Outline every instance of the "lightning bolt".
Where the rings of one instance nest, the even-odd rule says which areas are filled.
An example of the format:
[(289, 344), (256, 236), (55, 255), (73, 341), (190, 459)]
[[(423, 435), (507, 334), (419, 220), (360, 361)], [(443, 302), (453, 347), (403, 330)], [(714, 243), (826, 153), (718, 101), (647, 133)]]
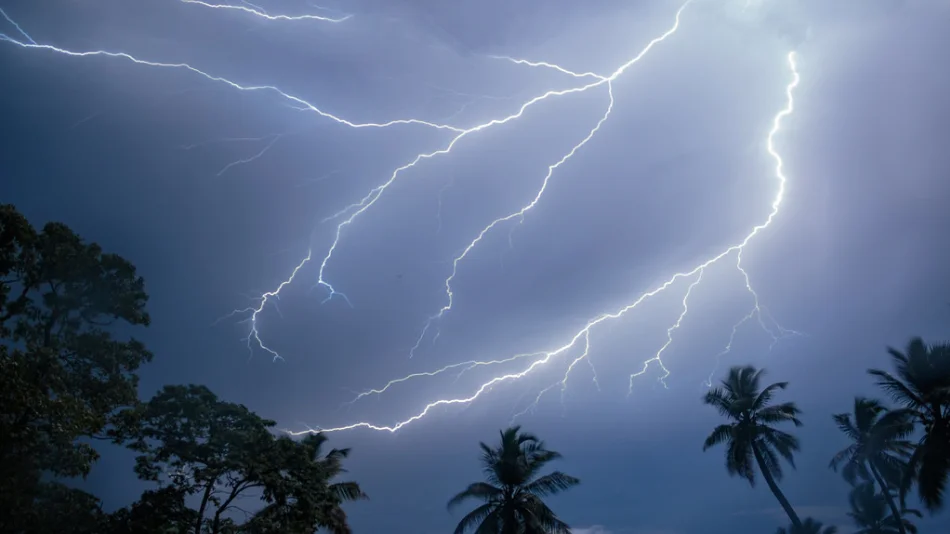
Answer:
[(283, 15), (272, 15), (268, 14), (261, 8), (249, 2), (244, 2), (244, 6), (224, 4), (217, 4), (206, 2), (199, 0), (180, 0), (182, 3), (198, 5), (213, 9), (230, 10), (240, 11), (256, 17), (272, 21), (293, 21), (314, 20), (326, 22), (337, 23), (345, 21), (352, 17), (350, 14), (340, 18), (335, 18), (319, 15), (309, 14), (293, 16)]
[(1, 7), (0, 9), (0, 15), (12, 25), (31, 45), (36, 45), (36, 41), (25, 31), (21, 28), (19, 24), (10, 17), (7, 14)]
[(549, 166), (539, 189), (532, 200), (517, 211), (491, 221), (469, 243), (458, 256), (453, 259), (451, 274), (445, 279), (444, 284), (447, 303), (435, 314), (429, 317), (409, 354), (412, 358), (434, 322), (442, 318), (451, 310), (454, 303), (454, 293), (451, 285), (458, 273), (458, 266), (484, 238), (492, 230), (506, 222), (516, 219), (523, 221), (525, 214), (537, 206), (545, 192), (556, 169), (573, 157), (578, 151), (592, 139), (609, 117), (614, 107), (613, 82), (632, 66), (637, 63), (651, 51), (654, 46), (664, 41), (678, 30), (682, 13), (689, 4), (691, 0), (683, 4), (676, 13), (674, 24), (670, 29), (652, 40), (638, 54), (615, 70), (611, 75), (605, 77), (592, 72), (578, 73), (548, 62), (517, 59), (505, 56), (491, 56), (495, 58), (507, 60), (517, 64), (552, 69), (575, 78), (595, 78), (595, 82), (582, 86), (584, 90), (606, 85), (609, 100), (604, 114), (587, 135), (556, 162)]
[[(767, 151), (775, 162), (774, 175), (778, 185), (769, 213), (765, 220), (752, 228), (741, 241), (724, 249), (719, 253), (687, 271), (677, 272), (651, 291), (643, 293), (629, 304), (612, 313), (603, 314), (591, 320), (560, 347), (544, 352), (519, 372), (500, 374), (483, 383), (469, 396), (441, 399), (428, 403), (415, 415), (391, 425), (382, 425), (361, 421), (342, 426), (299, 431), (287, 430), (290, 435), (300, 435), (310, 432), (337, 432), (361, 428), (394, 433), (400, 429), (425, 417), (436, 408), (457, 405), (468, 405), (496, 386), (521, 379), (566, 353), (582, 339), (588, 340), (591, 330), (602, 323), (619, 319), (629, 312), (636, 309), (645, 301), (667, 290), (681, 280), (695, 279), (690, 283), (683, 301), (683, 310), (676, 322), (667, 332), (667, 342), (654, 357), (644, 363), (644, 369), (633, 376), (642, 375), (649, 363), (656, 361), (664, 371), (661, 381), (670, 375), (662, 363), (662, 352), (672, 341), (672, 333), (680, 327), (688, 311), (688, 298), (690, 293), (701, 281), (702, 274), (706, 269), (732, 255), (738, 256), (756, 236), (769, 227), (779, 212), (784, 199), (788, 180), (784, 172), (784, 161), (775, 146), (775, 139), (780, 130), (783, 120), (794, 112), (794, 90), (798, 87), (800, 80), (795, 52), (789, 52), (786, 59), (793, 78), (785, 88), (786, 104), (774, 117), (766, 139)], [(584, 352), (574, 363), (587, 357), (590, 348), (585, 344)], [(560, 383), (564, 384), (572, 369), (571, 365)], [(756, 297), (756, 307), (751, 315), (755, 315), (759, 307)], [(550, 386), (540, 393), (538, 398), (553, 387)], [(747, 288), (752, 291), (746, 276)], [(737, 258), (737, 267), (741, 267)]]
[[(338, 292), (325, 276), (329, 264), (340, 244), (345, 231), (361, 215), (373, 207), (390, 187), (405, 173), (425, 161), (450, 154), (456, 145), (467, 137), (518, 120), (532, 107), (547, 100), (603, 88), (607, 98), (605, 110), (593, 128), (566, 153), (549, 166), (534, 197), (518, 210), (488, 223), (453, 260), (450, 274), (444, 281), (446, 304), (427, 320), (410, 355), (414, 353), (435, 322), (452, 309), (455, 297), (452, 286), (461, 264), (488, 233), (510, 221), (520, 221), (540, 202), (556, 170), (566, 163), (594, 137), (611, 115), (614, 108), (613, 82), (644, 57), (657, 45), (679, 31), (681, 14), (693, 0), (687, 0), (676, 12), (674, 24), (659, 36), (653, 39), (635, 56), (607, 75), (573, 71), (552, 63), (501, 56), (488, 57), (532, 68), (550, 69), (578, 80), (581, 85), (559, 90), (549, 90), (520, 103), (515, 112), (466, 128), (414, 118), (375, 122), (357, 122), (335, 115), (273, 85), (246, 85), (208, 72), (186, 63), (170, 63), (142, 59), (129, 53), (103, 50), (77, 51), (37, 42), (1, 9), (0, 14), (18, 31), (22, 40), (0, 32), (0, 39), (24, 49), (48, 52), (74, 58), (103, 57), (127, 61), (140, 66), (184, 71), (241, 92), (269, 94), (302, 112), (309, 112), (339, 125), (357, 129), (414, 126), (429, 128), (452, 134), (440, 148), (415, 155), (390, 173), (387, 179), (364, 195), (358, 202), (349, 205), (324, 220), (337, 222), (332, 243), (321, 258), (310, 248), (305, 256), (277, 286), (257, 297), (255, 305), (233, 311), (229, 316), (243, 315), (250, 326), (245, 342), (252, 354), (256, 348), (271, 354), (275, 360), (282, 357), (262, 341), (257, 321), (268, 305), (275, 308), (281, 292), (295, 281), (309, 263), (319, 262), (316, 286), (327, 290), (326, 302), (336, 295), (349, 302), (345, 294)], [(392, 432), (421, 419), (439, 407), (470, 404), (497, 386), (516, 381), (557, 360), (563, 359), (581, 343), (584, 349), (568, 363), (562, 379), (541, 390), (532, 403), (516, 417), (536, 407), (545, 393), (560, 386), (562, 404), (570, 375), (583, 360), (590, 366), (594, 384), (599, 387), (596, 370), (590, 358), (592, 329), (600, 324), (619, 319), (653, 297), (688, 281), (677, 320), (667, 329), (666, 341), (652, 357), (644, 361), (642, 369), (630, 375), (630, 393), (635, 378), (644, 375), (654, 362), (662, 371), (661, 384), (671, 374), (661, 358), (674, 340), (674, 333), (681, 328), (689, 311), (689, 300), (693, 291), (702, 281), (707, 268), (733, 255), (746, 289), (753, 298), (753, 309), (734, 326), (725, 349), (717, 357), (717, 362), (729, 352), (740, 327), (753, 318), (772, 338), (772, 347), (780, 340), (799, 333), (781, 327), (761, 304), (742, 262), (742, 254), (751, 240), (770, 226), (780, 210), (787, 184), (783, 161), (774, 143), (783, 120), (794, 111), (794, 91), (800, 80), (795, 52), (786, 57), (793, 78), (786, 88), (786, 106), (774, 116), (767, 138), (767, 150), (775, 163), (774, 172), (778, 187), (767, 218), (751, 229), (744, 238), (689, 270), (675, 273), (654, 289), (641, 294), (621, 309), (594, 317), (562, 345), (551, 350), (522, 354), (495, 360), (475, 360), (449, 365), (433, 371), (415, 373), (390, 381), (382, 387), (358, 394), (348, 405), (372, 395), (380, 395), (399, 385), (414, 380), (458, 371), (456, 379), (477, 368), (491, 368), (510, 363), (523, 364), (519, 371), (498, 374), (476, 388), (470, 395), (439, 399), (429, 403), (413, 416), (388, 426), (362, 421), (338, 427), (287, 432), (294, 435), (318, 431), (331, 432), (361, 428)], [(314, 20), (333, 23), (341, 22), (351, 17), (334, 18), (317, 15), (271, 15), (255, 4), (242, 0), (243, 5), (219, 4), (196, 0), (179, 0), (212, 10), (237, 12), (271, 21), (293, 21)], [(281, 136), (275, 135), (260, 153), (225, 166), (219, 175), (231, 167), (263, 156)]]

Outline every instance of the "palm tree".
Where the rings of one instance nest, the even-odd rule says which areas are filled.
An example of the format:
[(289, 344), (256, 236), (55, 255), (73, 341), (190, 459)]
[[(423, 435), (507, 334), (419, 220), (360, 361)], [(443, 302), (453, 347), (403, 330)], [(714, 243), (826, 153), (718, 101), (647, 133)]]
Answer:
[(315, 525), (336, 534), (351, 534), (346, 515), (341, 503), (369, 498), (356, 482), (332, 482), (335, 478), (346, 471), (343, 467), (343, 460), (348, 457), (351, 449), (332, 449), (325, 456), (321, 456), (321, 448), (328, 438), (323, 434), (312, 434), (297, 442), (284, 438), (281, 444), (290, 445), (290, 451), (287, 469), (291, 482), (285, 494), (274, 496), (273, 502), (258, 512), (248, 524), (248, 531), (252, 533), (262, 533), (277, 532), (293, 534), (311, 534)]
[(863, 483), (853, 488), (849, 496), (851, 510), (848, 514), (860, 529), (854, 534), (896, 534), (903, 531), (912, 534), (917, 534), (917, 527), (903, 516), (908, 515), (921, 516), (919, 511), (911, 509), (904, 509), (896, 515), (889, 511), (890, 505), (887, 501), (893, 499), (885, 493), (877, 493), (872, 483)]
[[(914, 432), (914, 424), (910, 413), (905, 410), (889, 411), (877, 400), (855, 397), (853, 414), (843, 413), (834, 415), (833, 418), (840, 430), (851, 439), (852, 444), (839, 452), (832, 458), (829, 467), (835, 471), (844, 463), (843, 476), (848, 483), (854, 485), (859, 478), (865, 481), (876, 481), (894, 517), (900, 517), (900, 512), (889, 490), (900, 488), (899, 481), (906, 470), (907, 462), (914, 448), (912, 443), (904, 439)], [(902, 523), (897, 522), (897, 527), (901, 534), (907, 534)], [(897, 487), (893, 488), (885, 480), (898, 481)]]
[(811, 518), (806, 518), (799, 526), (791, 525), (788, 527), (779, 527), (776, 534), (837, 534), (837, 527), (833, 526), (824, 527), (822, 523)]
[(569, 527), (542, 501), (542, 497), (557, 494), (578, 484), (580, 480), (557, 471), (538, 477), (541, 470), (548, 462), (562, 457), (559, 453), (546, 449), (545, 444), (532, 434), (520, 433), (520, 426), (513, 426), (501, 432), (500, 444), (495, 449), (481, 442), (483, 469), (488, 482), (475, 482), (448, 502), (449, 510), (471, 497), (485, 502), (463, 517), (455, 530), (455, 534), (461, 534), (473, 528), (479, 534), (570, 534)]
[(754, 460), (767, 484), (789, 517), (794, 528), (802, 528), (802, 522), (776, 483), (783, 476), (778, 456), (782, 457), (794, 468), (794, 453), (800, 449), (797, 437), (769, 426), (789, 421), (799, 428), (802, 424), (797, 415), (801, 412), (793, 402), (769, 405), (776, 390), (787, 388), (787, 382), (775, 383), (760, 390), (760, 380), (764, 372), (751, 366), (732, 367), (721, 386), (709, 391), (704, 398), (704, 403), (714, 407), (731, 422), (717, 426), (705, 441), (703, 447), (704, 451), (716, 445), (726, 443), (726, 469), (731, 476), (738, 475), (748, 480), (751, 486), (755, 484)]
[(890, 394), (894, 400), (904, 406), (922, 426), (924, 431), (909, 461), (907, 471), (901, 486), (901, 497), (902, 503), (912, 481), (917, 481), (919, 496), (931, 513), (943, 507), (944, 492), (950, 472), (950, 344), (928, 346), (920, 337), (911, 339), (904, 354), (892, 348), (888, 349), (897, 377), (883, 370), (872, 369), (867, 372), (877, 378), (876, 384)]

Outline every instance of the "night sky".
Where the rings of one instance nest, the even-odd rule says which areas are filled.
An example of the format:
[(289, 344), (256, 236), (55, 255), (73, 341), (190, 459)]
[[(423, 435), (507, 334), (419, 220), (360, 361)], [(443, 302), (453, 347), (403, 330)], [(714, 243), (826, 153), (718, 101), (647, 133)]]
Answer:
[[(521, 372), (544, 355), (413, 379), (347, 405), (359, 393), (397, 378), (471, 360), (495, 360), (562, 347), (595, 318), (618, 310), (735, 245), (768, 217), (779, 186), (766, 140), (793, 76), (786, 56), (794, 49), (801, 81), (794, 91), (794, 109), (773, 138), (789, 180), (777, 214), (743, 249), (742, 263), (759, 300), (761, 313), (738, 327), (731, 352), (717, 361), (735, 324), (756, 308), (733, 253), (704, 269), (677, 330), (691, 278), (681, 278), (621, 317), (590, 329), (588, 361), (579, 361), (562, 388), (566, 368), (585, 351), (586, 336), (521, 379), (499, 382), (471, 403), (437, 407), (395, 433), (359, 428), (329, 434), (334, 447), (353, 447), (349, 470), (372, 500), (347, 506), (355, 533), (435, 534), (451, 531), (463, 513), (446, 511), (446, 500), (480, 477), (478, 441), (492, 442), (513, 419), (565, 456), (554, 466), (583, 480), (581, 486), (551, 500), (552, 508), (580, 534), (709, 534), (771, 531), (788, 521), (767, 488), (726, 476), (722, 449), (701, 452), (702, 441), (720, 418), (699, 399), (729, 365), (751, 362), (791, 385), (780, 399), (797, 401), (804, 412), (797, 471), (788, 470), (781, 486), (800, 513), (848, 529), (846, 484), (826, 467), (833, 453), (847, 445), (829, 415), (849, 410), (855, 394), (877, 395), (865, 369), (888, 366), (886, 346), (902, 347), (913, 334), (935, 341), (950, 337), (950, 210), (949, 94), (950, 4), (943, 0), (696, 0), (683, 11), (678, 29), (612, 82), (614, 109), (592, 139), (554, 171), (537, 207), (492, 229), (458, 265), (452, 309), (434, 323), (409, 357), (429, 318), (447, 304), (445, 282), (459, 253), (493, 220), (518, 211), (536, 196), (548, 169), (588, 135), (608, 109), (607, 84), (533, 103), (516, 119), (462, 137), (449, 153), (425, 159), (404, 172), (343, 230), (323, 277), (343, 298), (319, 283), (319, 269), (343, 217), (322, 221), (359, 201), (419, 155), (444, 149), (457, 133), (419, 123), (357, 129), (306, 110), (272, 90), (241, 90), (182, 68), (141, 65), (120, 57), (79, 57), (0, 40), (0, 201), (13, 203), (37, 225), (56, 219), (133, 262), (147, 281), (152, 327), (137, 333), (157, 355), (141, 374), (143, 398), (168, 383), (201, 383), (294, 431), (367, 423), (393, 427), (439, 399), (468, 398), (493, 377)], [(317, 14), (346, 21), (269, 20), (248, 12), (166, 0), (2, 0), (0, 6), (37, 43), (75, 52), (120, 51), (150, 62), (183, 63), (246, 87), (270, 85), (354, 124), (413, 119), (465, 129), (514, 114), (533, 97), (597, 82), (492, 56), (510, 56), (608, 75), (673, 26), (679, 2), (627, 0), (337, 0), (316, 6), (303, 0), (261, 0), (255, 4), (271, 15)], [(109, 510), (129, 504), (144, 486), (133, 477), (131, 452), (108, 448), (83, 487), (100, 494)], [(288, 277), (310, 250), (313, 258), (257, 315), (259, 337), (281, 360), (256, 345), (246, 311)], [(655, 362), (630, 385), (629, 378), (667, 342), (668, 329), (674, 339), (661, 356), (669, 376)], [(29, 45), (13, 24), (0, 19), (0, 34)], [(924, 533), (947, 518), (921, 520)]]

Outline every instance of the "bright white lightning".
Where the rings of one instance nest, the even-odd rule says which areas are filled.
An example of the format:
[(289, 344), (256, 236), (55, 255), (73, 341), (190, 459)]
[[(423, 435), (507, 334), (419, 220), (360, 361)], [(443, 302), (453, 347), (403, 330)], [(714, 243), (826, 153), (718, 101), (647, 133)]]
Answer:
[(2, 15), (4, 19), (8, 21), (11, 25), (15, 27), (18, 32), (33, 45), (36, 45), (36, 41), (24, 30), (19, 25), (19, 24), (10, 17), (7, 14), (1, 7), (0, 10), (0, 15)]
[(224, 84), (238, 90), (248, 92), (272, 92), (284, 99), (300, 106), (293, 108), (312, 112), (339, 124), (355, 128), (385, 128), (398, 125), (420, 125), (437, 129), (455, 132), (462, 132), (467, 131), (450, 125), (436, 123), (418, 119), (397, 119), (384, 122), (354, 122), (322, 110), (304, 99), (285, 92), (275, 86), (269, 85), (243, 85), (223, 77), (210, 74), (187, 63), (173, 63), (159, 62), (140, 59), (124, 52), (113, 52), (102, 50), (86, 51), (78, 52), (46, 44), (38, 44), (20, 41), (0, 32), (0, 40), (9, 42), (23, 48), (44, 50), (72, 57), (96, 57), (96, 56), (125, 59), (139, 65), (165, 68), (186, 70), (212, 81)]
[(664, 373), (658, 380), (666, 387), (665, 379), (671, 374), (662, 361), (662, 355), (672, 343), (673, 339), (673, 332), (681, 327), (683, 321), (689, 310), (688, 301), (693, 289), (702, 281), (702, 277), (704, 273), (704, 268), (700, 268), (698, 272), (696, 280), (689, 285), (682, 301), (682, 310), (675, 323), (667, 329), (667, 340), (655, 354), (653, 357), (643, 362), (643, 366), (640, 371), (630, 375), (629, 382), (628, 396), (632, 394), (633, 390), (634, 379), (646, 373), (650, 364), (656, 362)]
[(682, 13), (692, 0), (688, 0), (677, 10), (674, 23), (670, 29), (652, 40), (635, 56), (606, 77), (590, 72), (578, 73), (548, 62), (517, 59), (504, 56), (492, 56), (494, 57), (533, 67), (549, 68), (576, 78), (594, 77), (597, 81), (584, 86), (584, 90), (606, 84), (609, 100), (605, 113), (585, 137), (555, 163), (549, 166), (539, 189), (533, 199), (517, 211), (493, 220), (474, 237), (458, 256), (453, 259), (451, 272), (444, 282), (445, 292), (447, 302), (438, 312), (428, 318), (415, 344), (410, 350), (409, 356), (412, 358), (434, 322), (440, 320), (452, 309), (454, 302), (452, 283), (458, 273), (458, 266), (489, 232), (506, 222), (516, 219), (523, 221), (525, 214), (537, 206), (546, 191), (555, 170), (570, 159), (591, 140), (611, 114), (614, 104), (612, 82), (618, 78), (629, 68), (637, 63), (651, 51), (654, 46), (664, 41), (678, 30)]
[(419, 377), (431, 377), (440, 375), (453, 369), (463, 368), (456, 378), (456, 382), (465, 372), (480, 366), (488, 366), (502, 364), (511, 362), (525, 358), (536, 357), (544, 353), (527, 353), (525, 354), (519, 354), (502, 360), (480, 361), (474, 360), (448, 365), (435, 371), (414, 373), (401, 378), (392, 380), (382, 387), (378, 389), (372, 389), (360, 393), (353, 399), (344, 405), (350, 405), (365, 397), (372, 395), (378, 395), (385, 392), (395, 385)]
[[(337, 228), (336, 236), (321, 265), (318, 283), (330, 289), (329, 298), (338, 293), (323, 278), (323, 272), (340, 239), (340, 232), (359, 215), (375, 203), (381, 194), (393, 183), (400, 172), (412, 167), (422, 160), (449, 153), (458, 141), (470, 134), (520, 118), (529, 107), (548, 98), (583, 92), (607, 83), (610, 105), (605, 115), (590, 134), (553, 168), (561, 164), (590, 139), (610, 113), (613, 102), (610, 83), (658, 43), (676, 31), (682, 10), (691, 2), (687, 1), (676, 13), (676, 23), (671, 30), (653, 41), (639, 55), (607, 77), (591, 73), (577, 73), (549, 63), (506, 58), (514, 63), (537, 67), (551, 68), (577, 78), (593, 77), (596, 81), (580, 87), (559, 91), (549, 91), (528, 101), (514, 114), (467, 129), (416, 119), (395, 120), (382, 123), (355, 123), (323, 111), (309, 103), (272, 86), (247, 86), (213, 75), (184, 63), (166, 63), (143, 60), (126, 53), (101, 50), (78, 52), (36, 42), (15, 22), (1, 10), (3, 17), (13, 25), (27, 41), (22, 41), (0, 33), (0, 39), (26, 49), (40, 49), (72, 57), (90, 57), (99, 56), (124, 59), (140, 65), (187, 70), (211, 81), (222, 83), (238, 90), (274, 92), (287, 101), (300, 105), (296, 109), (310, 111), (340, 124), (355, 128), (381, 128), (403, 124), (416, 124), (457, 133), (443, 149), (417, 156), (408, 164), (395, 170), (388, 181), (368, 193), (363, 199), (337, 215), (351, 214)], [(793, 112), (793, 91), (799, 80), (794, 53), (790, 53), (788, 59), (794, 78), (787, 88), (788, 105), (775, 118), (768, 136), (768, 152), (776, 161), (775, 173), (780, 185), (766, 221), (754, 227), (744, 240), (687, 272), (677, 273), (656, 289), (642, 295), (631, 304), (612, 314), (601, 315), (592, 320), (565, 345), (553, 351), (517, 356), (508, 359), (485, 362), (463, 362), (432, 373), (421, 373), (393, 381), (380, 390), (365, 393), (381, 393), (392, 385), (417, 376), (433, 376), (451, 368), (463, 367), (462, 373), (472, 368), (506, 362), (523, 357), (540, 357), (520, 372), (497, 376), (479, 387), (471, 397), (439, 400), (427, 405), (422, 412), (391, 427), (378, 426), (362, 422), (326, 431), (337, 431), (361, 427), (394, 432), (407, 424), (420, 419), (437, 406), (471, 403), (483, 393), (498, 384), (520, 378), (576, 345), (582, 335), (585, 339), (585, 352), (572, 362), (561, 381), (562, 395), (570, 373), (582, 358), (589, 363), (590, 331), (597, 324), (620, 317), (639, 306), (645, 300), (664, 291), (681, 278), (701, 277), (704, 269), (732, 253), (736, 253), (737, 267), (744, 275), (747, 289), (754, 295), (755, 308), (734, 327), (726, 352), (730, 349), (738, 326), (756, 315), (761, 325), (773, 338), (773, 344), (780, 338), (764, 323), (757, 296), (750, 285), (748, 275), (741, 265), (741, 253), (753, 237), (769, 226), (778, 212), (784, 196), (786, 183), (782, 159), (774, 147), (774, 139), (783, 118)], [(294, 268), (290, 276), (273, 291), (265, 293), (260, 297), (258, 307), (239, 310), (250, 314), (251, 332), (247, 339), (249, 347), (252, 339), (264, 350), (279, 358), (277, 353), (262, 344), (256, 328), (257, 315), (264, 309), (270, 297), (279, 298), (279, 292), (294, 280), (302, 267), (312, 260), (312, 252)], [(693, 287), (699, 283), (699, 278), (691, 284), (683, 301), (684, 310), (676, 324), (668, 330), (668, 341), (653, 360), (645, 362), (644, 370), (651, 361), (657, 361), (666, 373), (663, 378), (670, 374), (659, 357), (672, 340), (672, 333), (681, 323), (686, 313), (686, 302)], [(538, 195), (530, 206), (506, 220), (522, 215), (537, 203), (554, 169), (550, 168)], [(194, 0), (181, 0), (187, 3), (198, 3), (212, 8), (248, 10), (239, 6), (214, 5)], [(273, 20), (294, 20), (290, 17), (264, 16)], [(775, 323), (781, 336), (791, 333)], [(451, 306), (450, 278), (447, 283)]]
[[(413, 166), (421, 160), (448, 153), (456, 143), (466, 135), (497, 125), (506, 123), (521, 116), (528, 107), (549, 97), (569, 94), (585, 90), (591, 86), (560, 91), (549, 91), (528, 101), (514, 114), (501, 119), (496, 119), (469, 129), (464, 129), (418, 119), (398, 119), (380, 123), (374, 122), (361, 123), (353, 122), (322, 110), (309, 102), (271, 85), (243, 85), (226, 78), (210, 74), (187, 63), (172, 63), (144, 60), (127, 53), (99, 50), (78, 52), (46, 44), (37, 44), (31, 40), (23, 42), (0, 32), (0, 39), (26, 49), (35, 49), (53, 52), (71, 57), (105, 57), (125, 59), (139, 65), (155, 67), (186, 70), (211, 81), (222, 83), (240, 91), (253, 92), (259, 91), (274, 92), (284, 99), (318, 115), (340, 124), (354, 128), (384, 128), (399, 125), (419, 125), (458, 133), (445, 148), (431, 153), (420, 154), (409, 163), (395, 170), (388, 181), (372, 190), (357, 204), (349, 207), (340, 214), (352, 208), (356, 210), (345, 220), (338, 225), (333, 243), (323, 259), (317, 284), (326, 287), (329, 291), (328, 300), (337, 294), (349, 303), (345, 295), (336, 291), (323, 277), (324, 270), (339, 242), (343, 229), (375, 203), (379, 197), (396, 179), (400, 172)], [(258, 305), (234, 311), (230, 314), (249, 313), (250, 330), (247, 339), (249, 349), (253, 351), (252, 341), (261, 349), (271, 354), (275, 360), (282, 357), (262, 342), (257, 326), (257, 319), (271, 298), (276, 298), (279, 294), (313, 258), (312, 248), (292, 271), (290, 276), (279, 284), (274, 290), (263, 293), (258, 300)], [(19, 30), (18, 25), (5, 15)]]
[[(692, 0), (688, 0), (677, 10), (674, 25), (660, 36), (654, 39), (636, 56), (616, 69), (609, 77), (594, 75), (596, 81), (577, 87), (560, 90), (550, 90), (523, 103), (516, 112), (500, 119), (493, 119), (467, 129), (452, 129), (459, 133), (448, 142), (443, 148), (430, 152), (418, 154), (407, 163), (395, 169), (385, 182), (369, 191), (359, 202), (348, 206), (323, 221), (344, 218), (336, 227), (333, 239), (319, 266), (316, 285), (324, 287), (328, 292), (325, 302), (338, 295), (350, 303), (345, 294), (338, 292), (325, 277), (326, 268), (341, 241), (343, 230), (374, 205), (382, 195), (399, 177), (405, 171), (414, 167), (422, 161), (449, 154), (459, 141), (472, 134), (519, 119), (530, 107), (549, 98), (579, 93), (604, 85), (608, 85), (641, 59), (656, 45), (678, 30), (682, 13)], [(270, 353), (276, 358), (281, 357), (273, 350), (262, 344), (257, 326), (257, 318), (267, 304), (268, 299), (277, 296), (283, 288), (290, 284), (303, 267), (312, 261), (313, 253), (312, 247), (305, 257), (293, 270), (290, 277), (281, 282), (275, 290), (263, 294), (257, 307), (237, 310), (233, 313), (246, 312), (251, 314), (251, 331), (247, 340), (254, 339), (262, 349)], [(580, 147), (575, 147), (561, 162), (569, 158)], [(534, 66), (554, 67), (546, 63), (538, 63)], [(564, 69), (558, 69), (579, 77), (584, 75), (572, 73)], [(593, 133), (581, 143), (586, 143)], [(559, 163), (549, 171), (548, 178), (553, 170)], [(537, 199), (531, 205), (537, 204)]]
[(391, 426), (377, 425), (363, 421), (333, 428), (311, 429), (300, 431), (286, 431), (292, 435), (300, 435), (314, 431), (329, 432), (336, 432), (361, 428), (382, 431), (395, 432), (407, 425), (422, 419), (434, 409), (442, 406), (467, 405), (495, 386), (522, 378), (574, 347), (579, 339), (588, 336), (592, 328), (605, 321), (618, 319), (637, 307), (646, 300), (666, 290), (679, 280), (698, 276), (707, 268), (733, 253), (738, 254), (762, 231), (769, 227), (778, 214), (786, 193), (787, 179), (784, 173), (784, 161), (775, 147), (775, 138), (779, 131), (783, 120), (794, 111), (794, 92), (800, 81), (795, 52), (790, 52), (787, 56), (787, 61), (792, 74), (792, 80), (785, 88), (786, 106), (774, 116), (767, 138), (767, 150), (775, 163), (774, 173), (778, 184), (778, 188), (765, 221), (753, 227), (741, 242), (727, 248), (715, 256), (687, 271), (676, 273), (655, 289), (642, 294), (631, 303), (615, 312), (601, 315), (590, 321), (565, 344), (544, 354), (519, 372), (499, 375), (482, 384), (470, 396), (441, 399), (426, 404), (420, 412)]
[(313, 20), (335, 23), (342, 22), (352, 17), (349, 15), (339, 18), (335, 18), (312, 14), (292, 16), (286, 15), (271, 15), (266, 13), (263, 9), (248, 2), (244, 2), (244, 6), (225, 4), (215, 4), (198, 0), (180, 0), (182, 3), (193, 4), (215, 9), (236, 10), (264, 19), (274, 21), (290, 21)]

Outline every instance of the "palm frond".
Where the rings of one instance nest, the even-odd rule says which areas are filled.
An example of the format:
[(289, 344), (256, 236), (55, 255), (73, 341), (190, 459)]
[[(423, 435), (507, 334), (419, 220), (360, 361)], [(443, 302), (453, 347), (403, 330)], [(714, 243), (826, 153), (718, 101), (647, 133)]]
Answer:
[(734, 435), (734, 426), (727, 424), (720, 424), (713, 431), (706, 439), (703, 445), (703, 451), (705, 451), (712, 447), (729, 441)]
[(749, 481), (750, 485), (755, 486), (754, 454), (752, 448), (751, 443), (745, 440), (733, 440), (729, 442), (726, 454), (726, 467), (729, 474), (735, 476), (739, 476)]
[(926, 404), (924, 400), (914, 391), (900, 380), (884, 370), (870, 369), (867, 373), (877, 378), (875, 384), (889, 394), (894, 401), (916, 412), (925, 408)]
[(331, 484), (329, 487), (331, 491), (336, 497), (345, 502), (349, 501), (364, 500), (368, 500), (368, 495), (363, 492), (358, 483), (354, 482), (342, 482)]
[[(496, 509), (496, 505), (492, 503), (486, 503), (474, 509), (461, 519), (455, 530), (455, 534), (463, 534), (474, 527), (480, 532), (482, 532), (482, 525), (491, 523), (488, 519)], [(493, 534), (498, 530), (493, 531), (488, 531)]]
[(789, 434), (773, 428), (766, 427), (760, 429), (760, 435), (765, 445), (776, 451), (795, 469), (794, 453), (799, 450), (799, 442), (797, 438)]
[(861, 433), (852, 421), (850, 413), (841, 413), (839, 414), (834, 414), (832, 418), (836, 424), (836, 426), (852, 440), (855, 441), (861, 438)]
[(775, 391), (779, 389), (786, 389), (788, 384), (787, 382), (780, 382), (778, 383), (774, 383), (761, 390), (755, 398), (750, 409), (756, 411), (766, 408), (774, 395)]
[(761, 441), (755, 445), (758, 449), (763, 460), (763, 464), (762, 469), (767, 469), (772, 476), (776, 481), (780, 481), (784, 475), (777, 455), (774, 449)]
[(522, 491), (541, 497), (556, 494), (568, 489), (579, 484), (581, 480), (556, 471), (538, 479), (523, 487)]
[(472, 498), (487, 501), (497, 498), (503, 494), (503, 490), (489, 484), (482, 482), (477, 482), (470, 485), (463, 491), (454, 496), (448, 503), (447, 507), (451, 509), (468, 499)]
[(787, 402), (778, 405), (770, 406), (758, 411), (755, 416), (757, 420), (763, 423), (772, 424), (787, 422), (792, 422), (796, 427), (800, 427), (804, 424), (797, 417), (801, 412), (794, 402)]
[(703, 402), (708, 405), (713, 406), (723, 417), (734, 418), (736, 414), (734, 408), (733, 397), (721, 388), (714, 388), (706, 393), (703, 398)]

